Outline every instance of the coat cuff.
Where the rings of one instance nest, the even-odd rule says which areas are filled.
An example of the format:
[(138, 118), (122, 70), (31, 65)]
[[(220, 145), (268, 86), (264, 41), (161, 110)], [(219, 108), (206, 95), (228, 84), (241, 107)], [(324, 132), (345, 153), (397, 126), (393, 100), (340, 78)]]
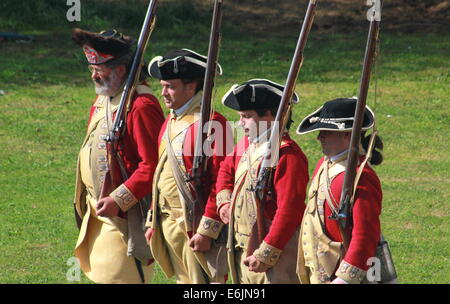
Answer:
[(217, 239), (221, 230), (224, 225), (224, 224), (219, 221), (209, 218), (205, 216), (202, 216), (202, 218), (199, 224), (197, 231), (200, 234), (209, 237), (213, 239)]
[(217, 211), (219, 211), (220, 207), (224, 205), (226, 203), (231, 203), (231, 201), (232, 191), (228, 189), (223, 189), (225, 190), (221, 190), (218, 194), (217, 192), (216, 199)]
[(366, 271), (350, 264), (344, 260), (340, 263), (339, 269), (336, 272), (336, 276), (342, 279), (351, 284), (360, 284), (363, 279), (364, 279), (366, 275)]
[(271, 266), (275, 266), (282, 252), (283, 251), (279, 249), (270, 245), (264, 241), (263, 241), (258, 249), (255, 250), (253, 254), (257, 259), (259, 261)]
[(114, 190), (110, 195), (118, 205), (123, 212), (125, 212), (138, 202), (138, 201), (131, 191), (123, 184), (122, 184)]

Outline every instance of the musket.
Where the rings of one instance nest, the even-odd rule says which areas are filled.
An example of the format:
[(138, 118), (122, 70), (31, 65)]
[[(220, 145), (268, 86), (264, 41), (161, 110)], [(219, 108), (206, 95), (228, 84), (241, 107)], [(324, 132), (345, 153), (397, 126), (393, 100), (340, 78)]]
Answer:
[[(297, 43), (281, 99), (270, 133), (269, 142), (262, 161), (258, 174), (257, 182), (254, 188), (256, 204), (256, 225), (253, 226), (249, 247), (247, 254), (252, 255), (254, 250), (258, 248), (267, 233), (268, 228), (264, 219), (264, 206), (265, 202), (271, 195), (271, 187), (273, 175), (278, 159), (279, 147), (289, 119), (289, 115), (292, 105), (292, 101), (299, 72), (303, 63), (305, 46), (313, 23), (317, 4), (317, 0), (310, 0), (307, 9)], [(257, 238), (253, 237), (256, 231)]]
[[(143, 58), (149, 39), (154, 28), (156, 14), (157, 0), (150, 0), (147, 10), (146, 16), (141, 30), (136, 49), (130, 70), (127, 77), (119, 105), (114, 118), (113, 125), (106, 139), (108, 162), (108, 168), (103, 181), (100, 196), (102, 198), (108, 196), (112, 189), (116, 188), (123, 181), (127, 180), (128, 176), (123, 159), (119, 152), (118, 146), (120, 138), (123, 136), (126, 128), (126, 119), (128, 111), (131, 105), (131, 100), (140, 77), (143, 64)], [(137, 269), (142, 282), (145, 283), (145, 279), (140, 260), (134, 258)], [(117, 164), (120, 170), (121, 181), (116, 180)], [(145, 212), (141, 203), (139, 202), (141, 214), (145, 219)]]
[(143, 60), (143, 56), (152, 32), (154, 28), (154, 23), (156, 15), (157, 0), (150, 0), (143, 26), (141, 30), (132, 64), (124, 87), (118, 109), (117, 110), (113, 126), (106, 141), (112, 143), (117, 143), (120, 136), (122, 136), (125, 130), (126, 117), (127, 111), (130, 105), (130, 101), (136, 85), (139, 79), (141, 72)]
[(381, 0), (369, 0), (368, 2), (376, 5), (370, 10), (368, 16), (370, 24), (366, 47), (358, 97), (349, 147), (349, 151), (340, 200), (338, 214), (330, 217), (330, 219), (338, 220), (339, 227), (343, 240), (343, 257), (348, 249), (350, 243), (351, 237), (350, 221), (352, 212), (351, 208), (356, 172), (359, 156), (359, 146), (361, 139), (361, 133), (369, 86), (372, 67), (375, 57), (377, 43), (378, 39), (381, 16)]
[(119, 105), (115, 115), (112, 127), (106, 139), (108, 155), (108, 170), (102, 185), (102, 191), (100, 198), (109, 195), (110, 188), (118, 186), (121, 181), (114, 180), (116, 167), (115, 164), (119, 165), (120, 172), (123, 180), (129, 179), (122, 158), (122, 157), (119, 153), (118, 144), (126, 129), (126, 119), (135, 87), (140, 77), (143, 61), (143, 56), (150, 37), (153, 30), (156, 12), (157, 0), (150, 0), (145, 19), (143, 24), (130, 70), (127, 77), (121, 97)]
[(203, 194), (204, 192), (203, 178), (207, 169), (206, 167), (208, 158), (203, 148), (204, 144), (207, 139), (207, 134), (204, 130), (211, 118), (211, 108), (215, 76), (218, 68), (218, 58), (220, 39), (221, 36), (220, 31), (222, 19), (222, 10), (223, 0), (215, 0), (211, 28), (208, 52), (207, 65), (204, 81), (202, 101), (201, 102), (201, 110), (196, 139), (195, 144), (191, 181), (195, 192), (195, 200), (192, 212), (192, 230), (194, 234), (203, 214), (207, 199)]

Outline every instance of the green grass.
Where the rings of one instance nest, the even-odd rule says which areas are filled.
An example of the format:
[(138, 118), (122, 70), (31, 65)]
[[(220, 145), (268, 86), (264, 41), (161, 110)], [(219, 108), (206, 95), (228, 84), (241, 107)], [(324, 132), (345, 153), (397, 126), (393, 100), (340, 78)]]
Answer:
[[(70, 28), (76, 26), (99, 30), (110, 25), (105, 19), (77, 24), (63, 23), (33, 28), (10, 19), (2, 19), (3, 24), (18, 25), (22, 33), (35, 35), (37, 39), (32, 43), (0, 42), (0, 89), (7, 93), (0, 97), (0, 209), (0, 283), (66, 283), (67, 261), (72, 256), (77, 234), (72, 208), (77, 153), (85, 132), (88, 112), (94, 93), (82, 52), (70, 39)], [(401, 283), (450, 283), (449, 216), (450, 152), (449, 68), (449, 37), (448, 33), (418, 34), (381, 33), (381, 53), (377, 67), (378, 74), (373, 75), (368, 102), (377, 115), (379, 132), (385, 143), (384, 163), (376, 169), (381, 179), (384, 193), (382, 223), (383, 231), (390, 244)], [(357, 95), (366, 33), (325, 34), (312, 31), (305, 54), (305, 59), (297, 87), (301, 102), (294, 109), (294, 128), (308, 114), (329, 99)], [(280, 83), (285, 82), (297, 38), (258, 37), (237, 28), (225, 28), (220, 56), (224, 75), (217, 80), (216, 109), (230, 120), (236, 120), (237, 115), (220, 104), (220, 99), (232, 84), (255, 78), (267, 78)], [(146, 53), (147, 60), (174, 47), (187, 47), (206, 54), (209, 35), (209, 18), (203, 17), (185, 27), (177, 18), (170, 28), (169, 13), (160, 18)], [(291, 129), (291, 134), (309, 157), (310, 173), (321, 155), (314, 133), (300, 137)], [(173, 278), (167, 280), (157, 266), (154, 283), (174, 283)], [(158, 82), (151, 80), (149, 85), (160, 98)], [(125, 31), (136, 36), (139, 30), (137, 26)], [(374, 97), (375, 83), (378, 89), (376, 101)], [(89, 283), (83, 276), (80, 283)]]

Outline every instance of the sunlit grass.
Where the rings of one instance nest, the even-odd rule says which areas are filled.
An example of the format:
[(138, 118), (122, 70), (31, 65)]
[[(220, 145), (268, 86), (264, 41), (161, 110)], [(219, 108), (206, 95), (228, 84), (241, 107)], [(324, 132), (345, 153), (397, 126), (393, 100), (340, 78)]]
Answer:
[[(6, 92), (0, 99), (0, 224), (0, 283), (67, 283), (66, 274), (69, 268), (66, 261), (72, 256), (77, 236), (72, 207), (77, 153), (85, 132), (88, 113), (94, 94), (81, 50), (70, 40), (70, 27), (66, 24), (59, 29), (31, 31), (38, 38), (32, 43), (19, 43), (7, 42), (0, 45), (0, 89)], [(381, 53), (376, 73), (373, 77), (367, 104), (376, 112), (378, 127), (385, 144), (384, 163), (376, 169), (381, 179), (384, 193), (382, 222), (383, 232), (391, 245), (400, 281), (404, 283), (450, 283), (449, 218), (448, 210), (450, 177), (449, 135), (450, 126), (448, 34), (409, 34), (381, 33)], [(300, 102), (294, 109), (294, 123), (291, 135), (307, 154), (311, 173), (320, 157), (320, 150), (314, 134), (301, 137), (295, 134), (295, 129), (302, 118), (330, 99), (357, 95), (366, 33), (353, 33), (326, 35), (312, 31), (297, 85)], [(219, 100), (232, 84), (242, 82), (251, 78), (267, 78), (280, 83), (285, 82), (297, 37), (264, 39), (247, 34), (243, 29), (233, 29), (223, 34), (220, 61), (225, 74), (217, 79), (215, 108), (230, 120), (237, 120), (237, 115), (223, 106)], [(187, 35), (178, 24), (174, 29), (157, 27), (145, 54), (147, 60), (172, 48), (187, 47), (206, 54), (209, 34), (208, 21), (196, 26), (195, 35)], [(173, 278), (167, 280), (157, 266), (154, 283), (174, 283)], [(160, 98), (158, 82), (150, 79), (149, 83), (156, 96)], [(82, 276), (82, 283), (90, 282)], [(375, 100), (375, 82), (378, 88)]]

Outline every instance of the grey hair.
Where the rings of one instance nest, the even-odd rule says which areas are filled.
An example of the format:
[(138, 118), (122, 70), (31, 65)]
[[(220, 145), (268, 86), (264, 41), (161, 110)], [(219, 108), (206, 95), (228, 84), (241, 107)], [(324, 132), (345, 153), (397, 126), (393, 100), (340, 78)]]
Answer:
[(128, 72), (128, 70), (132, 67), (131, 66), (133, 58), (133, 53), (131, 52), (127, 52), (126, 54), (120, 57), (114, 59), (110, 61), (105, 63), (105, 67), (106, 66), (109, 68), (113, 69), (117, 67), (122, 65), (126, 67)]
[[(129, 72), (134, 58), (134, 52), (127, 52), (126, 54), (109, 62), (105, 63), (105, 66), (111, 69), (114, 69), (119, 66), (125, 66), (126, 70), (126, 72), (127, 76)], [(146, 65), (145, 63), (141, 70), (141, 74), (139, 80), (139, 81), (143, 81), (148, 77)]]

